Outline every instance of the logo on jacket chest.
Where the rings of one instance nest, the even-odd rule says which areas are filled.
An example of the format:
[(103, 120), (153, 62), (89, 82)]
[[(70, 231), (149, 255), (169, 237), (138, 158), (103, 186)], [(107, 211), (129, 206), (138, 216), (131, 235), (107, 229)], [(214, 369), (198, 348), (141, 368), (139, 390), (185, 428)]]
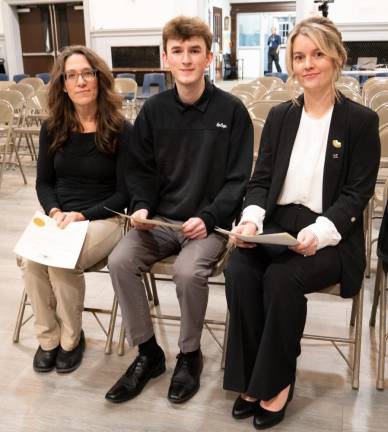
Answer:
[(220, 128), (225, 129), (227, 128), (227, 124), (226, 126), (225, 124), (221, 122), (217, 122), (216, 125), (216, 127)]

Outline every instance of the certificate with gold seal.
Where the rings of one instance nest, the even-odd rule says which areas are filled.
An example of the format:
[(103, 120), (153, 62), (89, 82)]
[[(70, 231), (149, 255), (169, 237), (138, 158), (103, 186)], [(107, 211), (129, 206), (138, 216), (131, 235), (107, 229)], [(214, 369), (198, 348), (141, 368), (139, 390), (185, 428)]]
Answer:
[(56, 221), (41, 212), (37, 211), (34, 215), (14, 248), (14, 252), (18, 255), (35, 262), (50, 266), (63, 268), (74, 269), (76, 265), (80, 252), (86, 236), (89, 221), (71, 222), (63, 229), (58, 228)]

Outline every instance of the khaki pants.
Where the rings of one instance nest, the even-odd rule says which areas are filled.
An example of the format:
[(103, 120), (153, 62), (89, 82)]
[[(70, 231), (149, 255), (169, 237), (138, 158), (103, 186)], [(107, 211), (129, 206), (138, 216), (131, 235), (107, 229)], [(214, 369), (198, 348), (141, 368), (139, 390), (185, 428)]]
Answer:
[(107, 257), (122, 236), (122, 228), (119, 216), (107, 219), (91, 221), (88, 226), (87, 234), (75, 269), (66, 269), (48, 266), (27, 260), (23, 261), (24, 277), (24, 283), (33, 309), (35, 321), (34, 326), (40, 346), (45, 350), (51, 350), (60, 344), (64, 350), (69, 351), (76, 347), (79, 341), (82, 323), (82, 315), (85, 291), (84, 271)]

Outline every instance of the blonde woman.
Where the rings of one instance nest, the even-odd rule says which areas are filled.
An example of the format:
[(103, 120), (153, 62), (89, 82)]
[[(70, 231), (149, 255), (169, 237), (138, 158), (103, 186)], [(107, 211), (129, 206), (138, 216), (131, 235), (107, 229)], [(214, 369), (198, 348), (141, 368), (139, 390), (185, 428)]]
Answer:
[(297, 360), (306, 317), (306, 293), (318, 291), (331, 284), (341, 283), (341, 296), (352, 297), (360, 290), (365, 264), (363, 225), (363, 211), (373, 193), (379, 164), (380, 150), (377, 115), (367, 108), (349, 100), (335, 91), (335, 83), (346, 60), (346, 53), (341, 40), (341, 34), (330, 20), (320, 17), (311, 17), (297, 24), (290, 36), (287, 49), (287, 66), (291, 78), (297, 78), (305, 92), (298, 100), (285, 102), (273, 108), (268, 117), (262, 135), (259, 155), (252, 178), (249, 183), (242, 218), (234, 232), (248, 235), (268, 231), (288, 231), (296, 237), (299, 243), (294, 247), (259, 245), (255, 247), (233, 238), (237, 247), (232, 255), (226, 273), (226, 291), (230, 317), (230, 327), (224, 383), (224, 388), (241, 393), (233, 406), (232, 415), (238, 419), (254, 416), (253, 424), (258, 430), (271, 427), (283, 420), (287, 406), (293, 396)]

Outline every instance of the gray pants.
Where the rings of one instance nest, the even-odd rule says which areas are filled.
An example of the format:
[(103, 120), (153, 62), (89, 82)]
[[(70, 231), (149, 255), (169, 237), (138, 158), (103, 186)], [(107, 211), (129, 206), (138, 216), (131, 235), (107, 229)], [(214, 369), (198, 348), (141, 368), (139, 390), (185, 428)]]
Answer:
[(202, 331), (208, 299), (208, 279), (216, 262), (224, 249), (227, 240), (218, 234), (212, 233), (206, 239), (198, 240), (189, 240), (184, 237), (181, 232), (164, 227), (157, 227), (150, 231), (144, 231), (133, 229), (119, 242), (109, 257), (108, 264), (113, 286), (119, 302), (126, 332), (126, 337), (130, 346), (138, 345), (148, 340), (154, 333), (147, 297), (141, 276), (141, 272), (147, 272), (153, 263), (170, 255), (178, 254), (174, 267), (173, 279), (176, 285), (176, 290), (181, 312), (181, 324), (178, 344), (181, 352), (190, 352), (199, 348)]

